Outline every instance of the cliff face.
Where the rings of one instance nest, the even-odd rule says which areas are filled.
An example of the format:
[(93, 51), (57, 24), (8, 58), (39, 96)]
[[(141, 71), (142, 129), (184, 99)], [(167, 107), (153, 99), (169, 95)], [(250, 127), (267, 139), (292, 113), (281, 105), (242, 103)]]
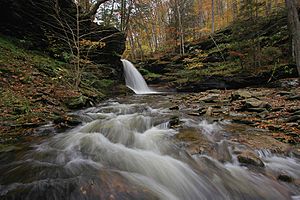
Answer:
[[(73, 37), (77, 31), (76, 16), (76, 7), (72, 0), (6, 0), (0, 2), (0, 33), (11, 36), (30, 41), (30, 48), (38, 49), (49, 52), (51, 54), (59, 57), (64, 52), (71, 52), (75, 50), (75, 48)], [(103, 27), (95, 23), (90, 19), (82, 19), (81, 17), (80, 32), (81, 40), (88, 40), (92, 44), (101, 42), (101, 46), (94, 45), (93, 47), (82, 53), (85, 57), (97, 64), (111, 64), (115, 66), (121, 66), (120, 57), (125, 48), (125, 35), (113, 27)]]

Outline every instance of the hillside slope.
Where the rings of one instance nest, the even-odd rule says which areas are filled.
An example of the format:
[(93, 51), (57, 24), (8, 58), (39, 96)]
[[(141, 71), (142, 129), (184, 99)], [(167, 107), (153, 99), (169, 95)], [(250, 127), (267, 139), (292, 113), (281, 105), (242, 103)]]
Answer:
[[(57, 127), (62, 128), (72, 126), (76, 121), (66, 114), (71, 109), (78, 109), (87, 106), (91, 106), (115, 92), (111, 87), (118, 85), (121, 80), (113, 79), (113, 77), (117, 77), (115, 70), (108, 64), (88, 64), (82, 75), (82, 80), (78, 89), (74, 85), (74, 65), (61, 61), (55, 60), (47, 55), (37, 51), (30, 51), (25, 48), (26, 41), (6, 37), (0, 35), (0, 114), (0, 143), (5, 143), (17, 139), (15, 136), (21, 136), (30, 134), (34, 134), (33, 128), (46, 124), (53, 120), (57, 123)], [(113, 87), (119, 91), (118, 87)]]
[(280, 12), (268, 17), (262, 17), (252, 24), (244, 21), (236, 22), (232, 25), (200, 41), (193, 42), (186, 45), (186, 54), (182, 55), (172, 52), (158, 58), (148, 60), (139, 64), (139, 67), (148, 81), (153, 84), (159, 83), (160, 84), (167, 83), (170, 88), (176, 88), (177, 91), (201, 91), (216, 88), (221, 89), (240, 88), (252, 85), (261, 85), (282, 78), (293, 77), (297, 77), (296, 67), (293, 63), (289, 47), (289, 33), (287, 25), (287, 18), (285, 12)]

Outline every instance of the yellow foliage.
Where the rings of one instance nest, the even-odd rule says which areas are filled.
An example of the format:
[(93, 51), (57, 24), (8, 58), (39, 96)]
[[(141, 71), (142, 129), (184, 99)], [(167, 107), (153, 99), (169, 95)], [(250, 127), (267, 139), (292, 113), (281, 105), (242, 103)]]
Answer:
[(82, 39), (79, 43), (80, 43), (81, 46), (97, 47), (98, 47), (102, 48), (106, 46), (106, 43), (101, 41), (94, 41)]
[(203, 63), (201, 62), (196, 62), (194, 63), (189, 63), (186, 65), (187, 69), (192, 69), (199, 68), (203, 67)]

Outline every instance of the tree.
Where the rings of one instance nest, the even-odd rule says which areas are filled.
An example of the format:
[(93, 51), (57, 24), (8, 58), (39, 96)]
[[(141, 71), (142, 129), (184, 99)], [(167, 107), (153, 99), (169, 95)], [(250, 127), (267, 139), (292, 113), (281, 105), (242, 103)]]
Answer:
[(215, 13), (214, 6), (215, 8), (214, 4), (214, 0), (212, 0), (211, 2), (212, 6), (211, 4), (211, 8), (212, 20), (211, 18), (212, 23), (211, 32), (214, 33), (215, 31)]
[(290, 32), (291, 37), (292, 41), (292, 53), (294, 58), (296, 62), (298, 73), (300, 78), (300, 27), (299, 16), (298, 14), (296, 0), (286, 0), (286, 4), (288, 15), (288, 21)]

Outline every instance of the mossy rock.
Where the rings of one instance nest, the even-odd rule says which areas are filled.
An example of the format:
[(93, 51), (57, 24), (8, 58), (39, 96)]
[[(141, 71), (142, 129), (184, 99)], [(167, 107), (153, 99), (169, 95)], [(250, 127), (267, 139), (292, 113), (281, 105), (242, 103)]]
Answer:
[(21, 150), (23, 148), (16, 146), (12, 145), (8, 145), (0, 144), (0, 153), (5, 153), (15, 151)]
[(65, 102), (64, 102), (67, 107), (67, 108), (72, 109), (79, 109), (85, 107), (87, 104), (88, 98), (86, 96), (80, 95), (81, 96), (71, 97), (65, 100)]

